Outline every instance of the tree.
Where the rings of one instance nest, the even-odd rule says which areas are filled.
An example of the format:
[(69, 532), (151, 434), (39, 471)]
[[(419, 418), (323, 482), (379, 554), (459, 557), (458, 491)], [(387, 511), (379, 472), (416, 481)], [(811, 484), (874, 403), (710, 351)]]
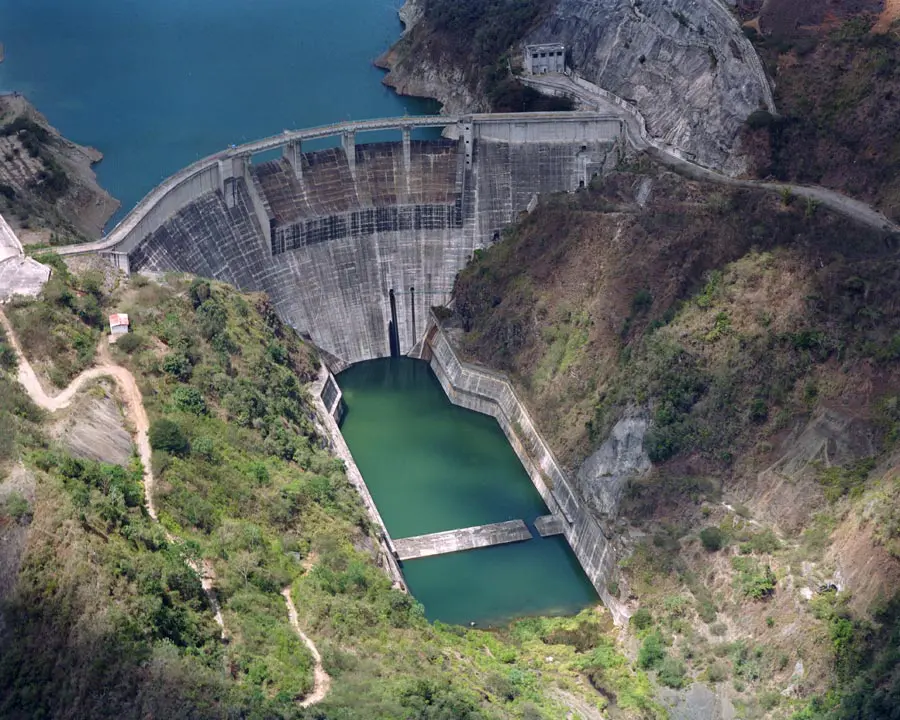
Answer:
[(149, 439), (153, 450), (161, 450), (176, 455), (183, 455), (187, 453), (189, 449), (189, 443), (186, 436), (178, 424), (167, 419), (160, 419), (151, 424), (149, 435)]
[(174, 405), (180, 410), (198, 415), (205, 415), (207, 412), (207, 407), (205, 399), (198, 389), (191, 386), (183, 386), (176, 389), (173, 394)]
[(725, 538), (723, 532), (717, 527), (711, 526), (703, 529), (700, 533), (700, 539), (705, 549), (710, 552), (715, 552), (721, 549), (725, 543)]

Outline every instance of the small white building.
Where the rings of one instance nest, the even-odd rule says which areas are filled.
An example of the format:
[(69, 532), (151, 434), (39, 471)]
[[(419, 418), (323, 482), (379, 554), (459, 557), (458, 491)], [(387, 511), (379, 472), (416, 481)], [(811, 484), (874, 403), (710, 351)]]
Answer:
[(127, 314), (121, 313), (117, 313), (109, 316), (110, 334), (114, 337), (125, 334), (129, 332), (129, 318)]
[(524, 70), (531, 75), (540, 75), (550, 73), (564, 73), (566, 68), (565, 48), (563, 44), (554, 43), (550, 44), (526, 45), (524, 55)]

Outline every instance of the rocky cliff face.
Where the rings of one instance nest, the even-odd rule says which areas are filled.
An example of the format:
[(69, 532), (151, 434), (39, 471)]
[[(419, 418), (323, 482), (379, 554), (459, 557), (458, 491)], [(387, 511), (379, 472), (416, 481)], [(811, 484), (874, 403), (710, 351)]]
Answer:
[(729, 10), (715, 0), (559, 0), (553, 12), (526, 39), (527, 43), (560, 42), (570, 48), (576, 72), (601, 87), (635, 103), (644, 116), (650, 133), (696, 156), (700, 163), (736, 174), (745, 171), (747, 165), (736, 146), (738, 133), (745, 118), (758, 108), (774, 109), (771, 92), (757, 55)]
[(488, 102), (479, 88), (479, 82), (467, 69), (454, 62), (452, 56), (441, 47), (440, 39), (433, 37), (422, 22), (422, 0), (407, 0), (398, 14), (406, 29), (403, 36), (395, 45), (375, 62), (376, 66), (390, 71), (383, 82), (401, 95), (433, 98), (442, 103), (442, 111), (448, 114), (489, 111)]
[[(738, 146), (738, 134), (747, 115), (760, 108), (774, 109), (771, 90), (758, 56), (730, 11), (716, 0), (556, 0), (555, 7), (542, 13), (543, 19), (519, 43), (562, 42), (568, 47), (577, 73), (597, 85), (635, 103), (645, 119), (651, 134), (695, 156), (700, 163), (736, 175), (747, 171), (747, 162)], [(384, 81), (402, 94), (431, 96), (440, 100), (451, 113), (489, 110), (484, 77), (463, 52), (465, 37), (446, 36), (430, 27), (423, 13), (424, 0), (408, 0), (399, 14), (408, 28), (399, 42), (377, 62), (391, 71)], [(513, 48), (513, 63), (520, 50)]]

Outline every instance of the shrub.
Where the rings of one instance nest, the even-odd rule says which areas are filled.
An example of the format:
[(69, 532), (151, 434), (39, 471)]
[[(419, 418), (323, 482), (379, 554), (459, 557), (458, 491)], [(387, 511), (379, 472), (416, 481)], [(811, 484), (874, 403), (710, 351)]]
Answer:
[(189, 386), (184, 386), (176, 389), (173, 394), (173, 400), (176, 407), (180, 410), (197, 415), (204, 415), (208, 412), (206, 402), (200, 391), (193, 387)]
[(162, 367), (166, 373), (181, 381), (185, 381), (189, 379), (193, 371), (193, 367), (189, 358), (181, 353), (171, 353), (165, 357)]
[(648, 609), (642, 607), (638, 609), (630, 619), (630, 624), (635, 627), (639, 631), (644, 630), (652, 626), (653, 620), (652, 616)]
[(167, 419), (162, 419), (152, 422), (149, 433), (149, 439), (153, 450), (159, 450), (176, 455), (183, 455), (187, 453), (189, 449), (189, 445), (188, 440), (181, 428), (178, 424)]
[(720, 550), (725, 544), (725, 536), (721, 529), (714, 526), (710, 526), (700, 531), (700, 539), (705, 549), (709, 552), (715, 552)]
[(776, 582), (776, 577), (768, 564), (762, 570), (758, 563), (747, 557), (732, 557), (732, 567), (739, 572), (737, 583), (741, 592), (746, 596), (757, 600), (766, 598), (774, 593)]
[(643, 669), (652, 669), (657, 667), (666, 657), (667, 653), (663, 643), (662, 637), (658, 632), (654, 632), (645, 638), (638, 654), (638, 664)]
[(128, 333), (121, 336), (117, 339), (115, 344), (117, 348), (126, 353), (131, 354), (143, 346), (143, 340), (141, 336), (134, 333)]
[(14, 350), (9, 344), (3, 342), (4, 338), (1, 332), (0, 334), (0, 370), (4, 370), (11, 371), (16, 370), (18, 364), (18, 360)]
[(632, 313), (636, 315), (646, 312), (652, 305), (653, 301), (653, 297), (649, 290), (645, 289), (641, 289), (635, 294), (631, 304)]
[(658, 669), (658, 679), (662, 684), (672, 688), (678, 689), (684, 686), (685, 682), (686, 670), (684, 664), (680, 661), (674, 658), (666, 657), (661, 662)]
[(103, 324), (103, 317), (98, 299), (94, 294), (85, 294), (77, 299), (75, 305), (79, 318), (88, 325), (100, 328)]
[(189, 290), (189, 295), (194, 309), (199, 308), (201, 304), (210, 298), (210, 283), (201, 279), (195, 279), (191, 284)]
[(745, 554), (756, 553), (769, 554), (777, 550), (781, 544), (777, 537), (771, 529), (767, 529), (759, 533), (753, 535), (746, 541), (740, 544), (740, 553)]
[(726, 665), (718, 662), (714, 662), (707, 668), (706, 675), (709, 682), (716, 683), (724, 681), (728, 676), (728, 669)]
[(752, 130), (768, 128), (773, 124), (774, 118), (770, 112), (761, 109), (755, 111), (749, 115), (746, 121), (746, 125)]
[(2, 514), (12, 518), (17, 521), (30, 520), (31, 514), (31, 508), (27, 499), (19, 493), (14, 491), (9, 494), (4, 501), (2, 507)]
[(218, 463), (221, 459), (221, 455), (218, 451), (214, 442), (211, 438), (203, 436), (196, 439), (191, 445), (191, 453), (202, 458), (208, 462), (214, 464)]

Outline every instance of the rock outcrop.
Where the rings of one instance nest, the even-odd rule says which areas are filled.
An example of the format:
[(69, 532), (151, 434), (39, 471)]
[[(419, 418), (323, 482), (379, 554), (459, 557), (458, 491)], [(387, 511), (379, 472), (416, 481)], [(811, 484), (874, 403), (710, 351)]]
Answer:
[[(692, 155), (701, 164), (736, 176), (747, 171), (747, 162), (738, 145), (738, 135), (745, 120), (755, 109), (775, 110), (771, 89), (759, 57), (728, 8), (714, 0), (558, 0), (511, 54), (514, 63), (525, 43), (565, 43), (576, 74), (635, 104), (645, 120), (650, 134)], [(467, 66), (466, 54), (451, 51), (460, 38), (445, 38), (428, 26), (423, 14), (423, 0), (408, 0), (399, 14), (407, 27), (403, 37), (376, 64), (391, 71), (383, 81), (402, 94), (433, 97), (444, 103), (445, 111), (455, 113), (487, 110), (489, 106), (479, 69)]]
[(715, 0), (646, 0), (634, 3), (628, 0), (559, 0), (553, 12), (526, 39), (527, 43), (560, 42), (569, 47), (576, 72), (597, 85), (635, 103), (646, 121), (649, 133), (696, 156), (698, 162), (736, 175), (747, 168), (736, 146), (739, 129), (749, 114), (762, 107), (774, 111), (771, 91), (758, 56), (727, 8)]
[(37, 237), (29, 238), (34, 232), (29, 228), (38, 227), (58, 234), (64, 239), (99, 238), (107, 222), (119, 207), (119, 203), (100, 187), (92, 167), (104, 157), (98, 150), (76, 144), (66, 139), (20, 94), (0, 96), (0, 206), (7, 219), (19, 233), (23, 243), (36, 241), (45, 242), (49, 239), (36, 232)]
[(490, 110), (489, 104), (479, 89), (478, 84), (467, 69), (455, 63), (444, 53), (421, 21), (423, 13), (422, 0), (407, 0), (398, 13), (405, 26), (404, 34), (398, 42), (374, 62), (376, 66), (389, 71), (383, 80), (384, 84), (394, 89), (399, 95), (433, 98), (441, 102), (443, 112), (449, 114), (461, 114), (471, 112), (486, 112)]

